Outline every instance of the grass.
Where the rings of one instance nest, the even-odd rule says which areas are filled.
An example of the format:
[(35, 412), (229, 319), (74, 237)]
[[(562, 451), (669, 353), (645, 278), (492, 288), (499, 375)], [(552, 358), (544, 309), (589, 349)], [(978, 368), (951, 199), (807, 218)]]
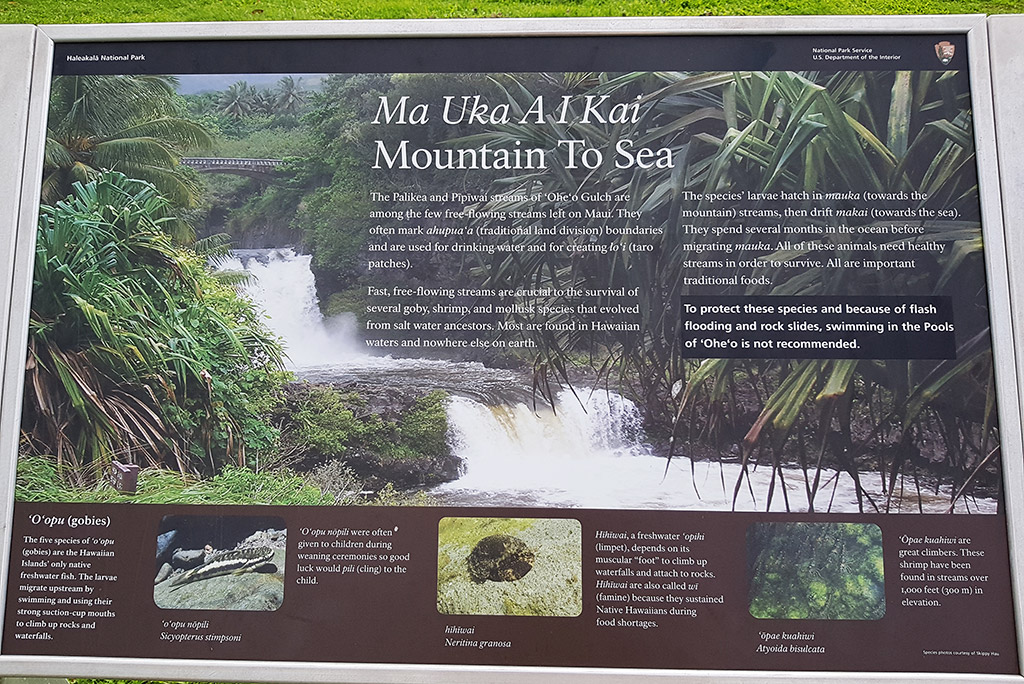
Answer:
[(267, 505), (298, 506), (324, 505), (415, 506), (436, 505), (432, 498), (422, 492), (399, 492), (389, 483), (371, 496), (364, 496), (356, 479), (338, 463), (329, 464), (304, 478), (285, 469), (270, 471), (257, 471), (229, 465), (213, 478), (202, 480), (163, 469), (147, 468), (139, 472), (137, 493), (133, 494), (120, 493), (101, 480), (95, 487), (84, 488), (67, 484), (49, 457), (23, 455), (18, 459), (15, 500), (21, 502), (66, 503), (112, 503), (202, 505)]
[(288, 472), (256, 472), (243, 468), (228, 466), (219, 474), (208, 480), (199, 480), (161, 469), (144, 469), (139, 473), (138, 492), (132, 495), (120, 493), (102, 482), (94, 488), (89, 489), (67, 486), (62, 482), (52, 461), (44, 457), (23, 456), (19, 457), (15, 496), (15, 500), (30, 502), (170, 504), (285, 505), (331, 505), (336, 502), (335, 497), (307, 484), (304, 480)]
[(327, 0), (109, 0), (93, 3), (62, 0), (0, 0), (0, 23), (34, 23), (38, 24), (208, 21), (453, 18), (507, 17), (666, 16), (892, 14), (1015, 13), (1024, 11), (1024, 0), (549, 0), (378, 0), (374, 2), (356, 3)]

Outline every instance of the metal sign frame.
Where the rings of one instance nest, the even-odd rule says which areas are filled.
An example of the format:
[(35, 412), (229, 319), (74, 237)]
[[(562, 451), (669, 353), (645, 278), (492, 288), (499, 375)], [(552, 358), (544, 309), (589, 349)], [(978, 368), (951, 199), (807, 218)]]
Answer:
[[(970, 73), (995, 357), (999, 378), (1006, 503), (1019, 654), (1024, 654), (1024, 612), (1019, 581), (1024, 563), (1024, 465), (1020, 413), (1024, 388), (1018, 385), (1013, 337), (1024, 334), (1024, 323), (1011, 315), (1011, 298), (1022, 298), (1020, 276), (1012, 279), (1007, 263), (1020, 263), (1024, 253), (1024, 239), (1011, 232), (1004, 241), (1003, 221), (1010, 227), (1024, 220), (1024, 205), (1019, 190), (1024, 181), (1022, 166), (1011, 161), (1008, 150), (1024, 151), (1024, 134), (1017, 122), (1024, 97), (1024, 52), (1018, 45), (1024, 22), (1019, 16), (992, 20), (992, 77), (989, 70), (989, 29), (984, 16), (930, 16), (912, 17), (824, 17), (441, 20), (98, 25), (78, 26), (0, 27), (0, 60), (5, 65), (0, 100), (9, 134), (0, 139), (0, 165), (5, 181), (0, 198), (0, 219), (8, 227), (0, 231), (0, 354), (4, 366), (0, 413), (0, 527), (3, 547), (0, 586), (6, 587), (11, 564), (11, 523), (31, 277), (48, 94), (54, 43), (75, 42), (293, 38), (619, 35), (623, 36), (743, 34), (818, 35), (913, 33), (948, 33), (966, 36), (972, 56)], [(896, 681), (1020, 681), (1023, 677), (950, 674), (863, 673), (630, 669), (183, 660), (21, 656), (0, 655), (0, 672), (6, 675), (62, 675), (146, 678), (407, 683), (475, 682), (542, 682), (725, 681), (742, 682), (831, 680), (849, 682)], [(997, 121), (1005, 122), (998, 127), (1005, 203), (1001, 203), (996, 150)], [(997, 90), (993, 111), (993, 81)]]

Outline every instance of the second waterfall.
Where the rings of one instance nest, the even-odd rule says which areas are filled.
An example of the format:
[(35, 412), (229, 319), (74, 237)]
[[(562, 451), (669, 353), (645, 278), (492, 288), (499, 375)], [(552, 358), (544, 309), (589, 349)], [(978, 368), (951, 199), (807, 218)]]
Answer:
[[(664, 509), (765, 510), (764, 493), (775, 487), (772, 510), (806, 508), (801, 471), (794, 469), (747, 468), (741, 493), (734, 499), (734, 485), (743, 470), (736, 462), (694, 462), (680, 454), (670, 461), (654, 453), (644, 432), (640, 411), (632, 401), (611, 390), (580, 387), (559, 392), (553, 407), (535, 399), (525, 374), (471, 362), (374, 355), (362, 348), (354, 315), (348, 314), (325, 320), (319, 309), (309, 256), (286, 249), (237, 251), (225, 268), (244, 269), (251, 275), (246, 292), (267, 314), (269, 327), (283, 340), (292, 370), (300, 380), (347, 386), (377, 386), (414, 392), (444, 390), (450, 397), (447, 408), (449, 444), (464, 466), (460, 478), (429, 491), (439, 503), (451, 505)], [(836, 483), (820, 490), (816, 509), (856, 510), (855, 488), (846, 473), (822, 472)]]

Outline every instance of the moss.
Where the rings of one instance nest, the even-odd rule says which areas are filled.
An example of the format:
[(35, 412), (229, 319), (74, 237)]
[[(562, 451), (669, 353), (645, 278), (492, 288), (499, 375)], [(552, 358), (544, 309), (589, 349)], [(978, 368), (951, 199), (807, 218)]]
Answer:
[[(485, 518), (443, 518), (438, 525), (438, 588), (437, 607), (441, 614), (475, 615), (519, 615), (575, 617), (582, 613), (582, 535), (580, 522), (571, 519)], [(496, 534), (516, 536), (535, 553), (532, 569), (516, 581), (476, 581), (472, 576), (467, 559), (481, 539)]]
[(447, 393), (440, 391), (435, 391), (416, 400), (413, 407), (399, 420), (397, 432), (402, 457), (440, 457), (446, 454), (448, 450), (447, 437), (448, 425), (446, 409)]
[(442, 549), (455, 549), (450, 553), (440, 553), (438, 559), (438, 581), (440, 586), (466, 573), (465, 558), (472, 549), (483, 537), (500, 534), (514, 536), (532, 526), (532, 520), (516, 518), (467, 518), (451, 517), (442, 519), (439, 523), (439, 543)]
[(534, 520), (526, 518), (468, 518), (450, 517), (442, 519), (439, 523), (439, 537), (443, 543), (471, 549), (482, 537), (501, 534), (515, 536), (533, 525)]
[(329, 387), (312, 387), (293, 415), (297, 428), (296, 433), (301, 447), (314, 450), (324, 457), (332, 458), (341, 457), (355, 450), (372, 452), (388, 458), (401, 459), (434, 458), (447, 454), (447, 417), (445, 407), (447, 393), (436, 391), (415, 400), (410, 408), (400, 412), (396, 419), (389, 419), (365, 409), (365, 402), (357, 393), (339, 391)]
[(365, 311), (366, 299), (363, 293), (363, 289), (352, 288), (347, 290), (332, 293), (327, 297), (325, 302), (321, 306), (321, 310), (324, 316), (328, 318), (342, 314), (352, 314), (354, 311), (358, 320), (361, 314)]
[(346, 395), (329, 388), (314, 387), (292, 416), (297, 427), (296, 432), (299, 442), (306, 447), (314, 450), (327, 457), (336, 457), (344, 455), (352, 445), (362, 440), (368, 426), (363, 422), (356, 419), (350, 407), (356, 404), (358, 398), (351, 395)]
[(300, 469), (313, 471), (324, 464), (339, 460), (370, 489), (378, 489), (390, 482), (399, 489), (437, 484), (458, 476), (460, 461), (452, 453), (447, 441), (448, 425), (446, 407), (448, 396), (444, 391), (436, 391), (417, 397), (405, 391), (389, 388), (372, 390), (360, 387), (360, 393), (330, 386), (304, 384), (291, 387), (285, 406), (277, 415), (285, 426), (284, 449), (296, 456)]

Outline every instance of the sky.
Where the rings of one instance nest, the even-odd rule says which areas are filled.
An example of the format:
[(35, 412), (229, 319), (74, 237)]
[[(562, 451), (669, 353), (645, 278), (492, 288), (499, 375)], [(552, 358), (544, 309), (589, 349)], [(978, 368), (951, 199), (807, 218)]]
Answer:
[(198, 94), (205, 92), (225, 90), (238, 81), (244, 81), (250, 85), (260, 88), (273, 88), (284, 76), (290, 76), (299, 81), (303, 90), (316, 90), (326, 74), (264, 73), (266, 74), (198, 74), (176, 75), (179, 82), (178, 93), (184, 95)]

